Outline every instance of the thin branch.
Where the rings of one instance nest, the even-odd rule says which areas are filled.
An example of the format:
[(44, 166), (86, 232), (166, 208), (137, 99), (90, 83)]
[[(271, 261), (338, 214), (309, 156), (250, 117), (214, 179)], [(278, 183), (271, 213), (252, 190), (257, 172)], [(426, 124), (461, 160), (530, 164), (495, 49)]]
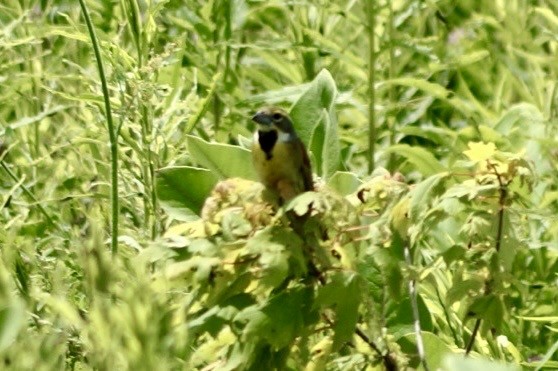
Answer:
[(480, 327), (482, 319), (481, 321), (480, 317), (479, 319), (477, 319), (474, 326), (473, 331), (470, 338), (466, 348), (465, 355), (468, 355), (472, 349), (475, 341), (476, 336)]

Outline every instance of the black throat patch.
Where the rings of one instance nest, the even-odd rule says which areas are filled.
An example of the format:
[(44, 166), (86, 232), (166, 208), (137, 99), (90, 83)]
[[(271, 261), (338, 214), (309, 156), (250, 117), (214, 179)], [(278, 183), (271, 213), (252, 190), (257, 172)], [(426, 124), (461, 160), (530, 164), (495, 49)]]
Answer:
[(272, 158), (272, 150), (278, 138), (278, 134), (276, 130), (269, 131), (258, 131), (258, 139), (261, 149), (265, 152), (267, 161)]

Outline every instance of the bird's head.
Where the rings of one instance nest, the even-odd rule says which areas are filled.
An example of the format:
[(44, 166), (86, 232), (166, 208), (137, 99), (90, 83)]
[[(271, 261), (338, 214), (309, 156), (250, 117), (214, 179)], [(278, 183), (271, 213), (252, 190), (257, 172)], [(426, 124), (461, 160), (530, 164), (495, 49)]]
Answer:
[(273, 130), (276, 130), (280, 133), (295, 134), (294, 128), (291, 120), (286, 112), (280, 108), (274, 107), (267, 107), (258, 111), (251, 119), (258, 124), (258, 130), (265, 132)]

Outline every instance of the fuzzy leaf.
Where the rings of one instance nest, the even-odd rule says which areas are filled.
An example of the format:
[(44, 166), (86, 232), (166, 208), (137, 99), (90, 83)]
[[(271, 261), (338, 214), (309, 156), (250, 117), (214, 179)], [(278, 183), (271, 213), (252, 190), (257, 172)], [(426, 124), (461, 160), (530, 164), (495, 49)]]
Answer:
[(308, 88), (300, 97), (291, 109), (290, 113), (295, 129), (302, 140), (310, 149), (314, 155), (317, 165), (316, 171), (326, 179), (333, 174), (333, 172), (339, 168), (340, 162), (340, 151), (336, 117), (334, 109), (335, 98), (337, 94), (337, 89), (334, 81), (330, 73), (326, 70), (322, 70), (311, 83)]
[(200, 138), (193, 136), (187, 136), (188, 149), (191, 155), (196, 162), (202, 166), (214, 172), (219, 179), (238, 177), (250, 180), (257, 180), (257, 176), (252, 165), (252, 160), (250, 151), (241, 147), (226, 144), (216, 143), (209, 143)]
[(355, 192), (362, 183), (362, 181), (354, 174), (350, 172), (345, 172), (337, 171), (330, 177), (327, 183), (328, 186), (336, 191), (343, 196), (345, 196)]
[(181, 220), (190, 220), (193, 213), (199, 214), (205, 200), (217, 182), (217, 179), (213, 173), (205, 169), (183, 166), (162, 168), (157, 172), (156, 179), (156, 189), (158, 198), (166, 211), (175, 218)]

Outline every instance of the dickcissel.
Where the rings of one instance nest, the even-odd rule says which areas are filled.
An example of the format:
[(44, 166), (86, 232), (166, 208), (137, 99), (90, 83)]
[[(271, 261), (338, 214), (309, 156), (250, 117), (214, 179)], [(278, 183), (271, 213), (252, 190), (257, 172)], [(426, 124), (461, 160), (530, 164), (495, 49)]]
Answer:
[(282, 109), (274, 107), (260, 109), (251, 119), (259, 125), (254, 135), (252, 150), (253, 163), (261, 182), (270, 190), (280, 197), (281, 202), (287, 201), (304, 192), (313, 190), (313, 184), (311, 166), (307, 151), (303, 143), (294, 130), (293, 124), (287, 113)]

